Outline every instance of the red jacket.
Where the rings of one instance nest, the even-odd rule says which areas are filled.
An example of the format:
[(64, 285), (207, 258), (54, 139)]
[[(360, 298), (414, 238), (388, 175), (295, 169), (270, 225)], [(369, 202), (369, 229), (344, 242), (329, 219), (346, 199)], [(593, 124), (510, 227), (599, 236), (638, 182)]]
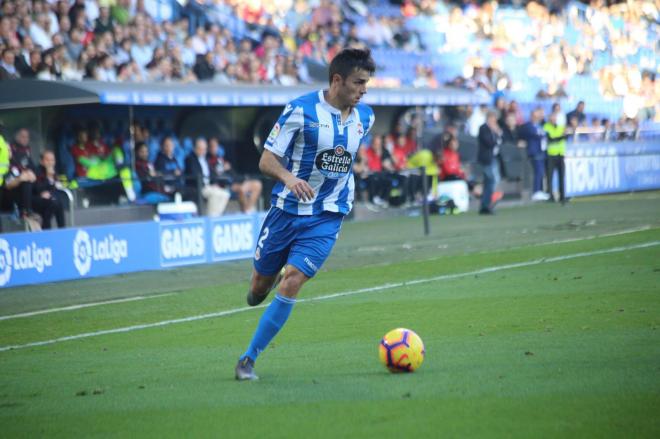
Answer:
[(455, 151), (450, 148), (444, 148), (442, 154), (443, 154), (441, 163), (440, 164), (441, 179), (446, 179), (447, 177), (454, 176), (465, 180), (465, 175), (461, 167), (461, 163), (459, 153)]
[(74, 144), (70, 150), (75, 162), (76, 174), (79, 177), (87, 177), (87, 167), (81, 163), (80, 159), (95, 157), (106, 158), (110, 153), (109, 149), (105, 144), (101, 143), (96, 144), (96, 143), (89, 141), (85, 145), (81, 145), (78, 143)]

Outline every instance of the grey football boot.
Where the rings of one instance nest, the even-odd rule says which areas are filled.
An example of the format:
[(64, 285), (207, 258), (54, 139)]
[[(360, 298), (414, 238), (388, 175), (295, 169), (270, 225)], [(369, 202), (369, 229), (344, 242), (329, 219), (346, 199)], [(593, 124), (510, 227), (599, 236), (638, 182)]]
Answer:
[(248, 357), (239, 360), (236, 366), (235, 371), (235, 376), (236, 380), (242, 381), (249, 380), (258, 380), (259, 378), (254, 372), (254, 361)]

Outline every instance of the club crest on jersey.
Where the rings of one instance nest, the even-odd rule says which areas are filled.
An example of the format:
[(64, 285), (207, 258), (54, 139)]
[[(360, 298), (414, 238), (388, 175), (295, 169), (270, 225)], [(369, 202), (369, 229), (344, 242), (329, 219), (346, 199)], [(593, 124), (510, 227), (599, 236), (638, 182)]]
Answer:
[(339, 179), (349, 174), (352, 164), (352, 156), (343, 145), (337, 145), (333, 148), (324, 150), (317, 154), (315, 161), (315, 164), (317, 168), (325, 177), (333, 179)]
[(364, 135), (364, 131), (363, 124), (360, 122), (358, 122), (357, 125), (357, 133), (359, 136), (363, 136)]

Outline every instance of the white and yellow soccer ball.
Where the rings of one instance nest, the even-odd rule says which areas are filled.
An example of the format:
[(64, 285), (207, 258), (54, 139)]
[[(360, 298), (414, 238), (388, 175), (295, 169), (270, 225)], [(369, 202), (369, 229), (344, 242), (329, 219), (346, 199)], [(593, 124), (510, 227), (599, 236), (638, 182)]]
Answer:
[(419, 336), (413, 331), (405, 328), (398, 328), (388, 332), (382, 339), (379, 346), (379, 357), (382, 364), (392, 373), (413, 372), (419, 368), (424, 360), (425, 350), (423, 342)]

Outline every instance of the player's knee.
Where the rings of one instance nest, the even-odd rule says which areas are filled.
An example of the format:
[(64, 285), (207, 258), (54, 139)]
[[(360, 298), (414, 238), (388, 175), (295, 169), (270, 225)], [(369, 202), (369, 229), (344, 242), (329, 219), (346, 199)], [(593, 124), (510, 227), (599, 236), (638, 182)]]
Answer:
[(286, 269), (285, 273), (280, 285), (280, 294), (281, 294), (287, 297), (296, 297), (302, 286), (309, 278), (302, 272), (292, 265), (288, 265)]

